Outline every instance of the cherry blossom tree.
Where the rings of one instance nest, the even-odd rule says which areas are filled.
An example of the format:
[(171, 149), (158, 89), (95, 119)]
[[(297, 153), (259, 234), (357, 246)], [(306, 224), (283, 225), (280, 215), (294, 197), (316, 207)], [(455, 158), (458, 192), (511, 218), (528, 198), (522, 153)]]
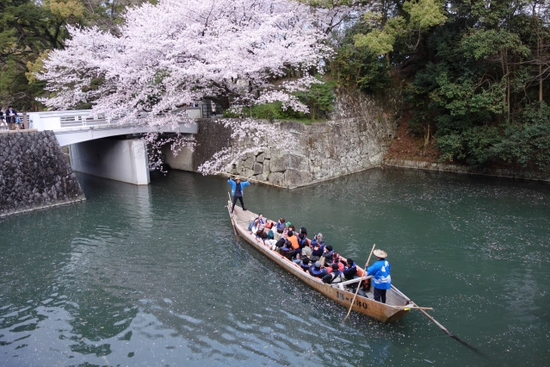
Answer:
[[(322, 72), (324, 61), (331, 53), (327, 39), (327, 13), (290, 0), (159, 0), (156, 5), (147, 3), (128, 10), (124, 17), (126, 22), (115, 35), (96, 28), (68, 28), (72, 38), (66, 42), (66, 49), (53, 51), (45, 62), (43, 71), (36, 76), (45, 81), (51, 97), (41, 101), (51, 108), (69, 109), (84, 103), (91, 103), (96, 113), (121, 122), (142, 121), (155, 130), (165, 125), (181, 123), (186, 119), (185, 106), (209, 98), (228, 98), (234, 107), (281, 101), (284, 107), (307, 113), (307, 109), (292, 93), (305, 90), (319, 81), (311, 76), (311, 71)], [(249, 134), (266, 135), (261, 126), (254, 127), (248, 119), (244, 126)], [(138, 119), (145, 111), (155, 118)], [(225, 160), (235, 160), (224, 154)]]

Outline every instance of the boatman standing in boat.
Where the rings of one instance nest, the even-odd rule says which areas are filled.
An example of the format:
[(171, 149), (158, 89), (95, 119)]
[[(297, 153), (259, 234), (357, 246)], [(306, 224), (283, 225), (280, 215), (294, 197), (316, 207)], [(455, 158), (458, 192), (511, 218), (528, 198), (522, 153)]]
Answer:
[(230, 178), (229, 177), (228, 182), (232, 187), (233, 205), (232, 203), (231, 213), (233, 213), (234, 209), (237, 199), (240, 200), (241, 206), (243, 210), (247, 210), (246, 209), (244, 205), (243, 198), (244, 188), (250, 185), (250, 182), (246, 181), (247, 182), (241, 182), (240, 178), (238, 177), (234, 180)]
[(386, 291), (391, 288), (391, 267), (390, 263), (386, 260), (387, 254), (384, 250), (376, 249), (373, 253), (379, 260), (367, 269), (367, 275), (373, 275), (374, 299), (379, 302), (386, 303)]

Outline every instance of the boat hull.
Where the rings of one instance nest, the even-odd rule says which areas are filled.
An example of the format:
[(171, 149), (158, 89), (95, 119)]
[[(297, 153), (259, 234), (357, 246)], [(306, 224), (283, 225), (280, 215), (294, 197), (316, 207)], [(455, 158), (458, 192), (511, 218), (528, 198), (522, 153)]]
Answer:
[[(368, 316), (384, 323), (393, 323), (398, 321), (410, 312), (410, 308), (406, 307), (414, 305), (407, 297), (396, 288), (392, 286), (392, 289), (387, 291), (387, 302), (386, 304), (375, 301), (372, 297), (372, 293), (367, 293), (367, 298), (358, 294), (354, 299), (354, 293), (349, 291), (344, 288), (324, 283), (318, 278), (312, 276), (306, 272), (297, 264), (272, 249), (248, 230), (249, 223), (258, 215), (248, 211), (244, 211), (239, 207), (235, 206), (234, 212), (230, 217), (236, 233), (254, 248), (292, 274), (309, 286), (330, 299), (348, 308), (353, 304), (352, 310)], [(227, 209), (231, 208), (230, 201)]]

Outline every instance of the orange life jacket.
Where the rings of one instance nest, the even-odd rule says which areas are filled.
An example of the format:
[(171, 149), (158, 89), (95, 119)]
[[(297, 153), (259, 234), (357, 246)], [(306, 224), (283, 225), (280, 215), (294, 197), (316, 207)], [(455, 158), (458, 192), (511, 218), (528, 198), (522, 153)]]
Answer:
[(298, 250), (300, 247), (297, 237), (294, 235), (292, 236), (290, 236), (287, 238), (290, 242), (293, 249), (294, 250)]

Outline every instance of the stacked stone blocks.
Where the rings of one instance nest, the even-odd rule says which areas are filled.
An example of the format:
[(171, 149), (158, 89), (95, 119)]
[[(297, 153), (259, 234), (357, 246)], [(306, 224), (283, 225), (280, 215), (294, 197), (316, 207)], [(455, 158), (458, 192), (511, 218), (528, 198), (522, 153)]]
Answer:
[(53, 132), (49, 131), (39, 132), (32, 130), (22, 130), (0, 133), (0, 217), (12, 214), (54, 206), (85, 200), (84, 194)]

